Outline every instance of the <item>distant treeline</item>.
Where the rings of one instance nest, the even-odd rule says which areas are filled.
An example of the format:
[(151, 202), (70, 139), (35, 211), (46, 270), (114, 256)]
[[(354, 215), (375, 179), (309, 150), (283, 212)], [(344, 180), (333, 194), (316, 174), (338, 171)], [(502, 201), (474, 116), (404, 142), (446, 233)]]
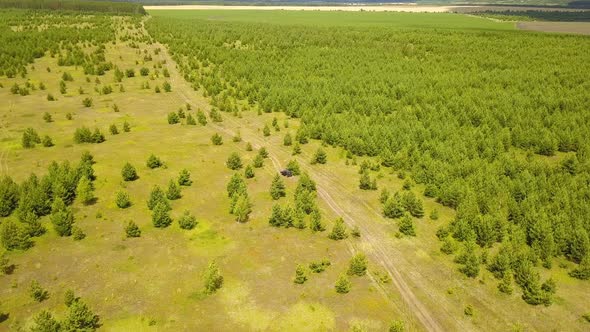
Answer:
[(138, 3), (101, 1), (84, 1), (62, 0), (0, 0), (0, 8), (38, 9), (45, 10), (63, 10), (78, 11), (97, 12), (123, 14), (138, 14), (145, 15), (146, 13), (142, 5)]
[(548, 11), (538, 10), (516, 11), (509, 10), (507, 11), (485, 11), (471, 14), (493, 18), (505, 21), (544, 21), (567, 22), (590, 22), (590, 11)]

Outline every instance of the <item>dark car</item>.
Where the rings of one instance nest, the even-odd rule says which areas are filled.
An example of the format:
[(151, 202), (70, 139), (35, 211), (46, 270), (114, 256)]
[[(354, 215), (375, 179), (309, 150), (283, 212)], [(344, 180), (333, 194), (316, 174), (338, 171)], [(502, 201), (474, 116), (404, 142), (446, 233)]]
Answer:
[(289, 169), (285, 169), (280, 172), (281, 174), (282, 175), (288, 177), (292, 177), (293, 175), (292, 171), (288, 170)]

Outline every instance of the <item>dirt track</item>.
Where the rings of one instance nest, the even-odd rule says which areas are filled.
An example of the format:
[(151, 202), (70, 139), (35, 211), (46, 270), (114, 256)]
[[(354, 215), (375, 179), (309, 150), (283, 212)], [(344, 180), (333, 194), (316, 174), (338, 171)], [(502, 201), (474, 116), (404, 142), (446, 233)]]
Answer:
[(544, 32), (566, 33), (579, 34), (590, 35), (590, 22), (519, 22), (517, 24), (517, 28), (523, 30), (528, 30)]

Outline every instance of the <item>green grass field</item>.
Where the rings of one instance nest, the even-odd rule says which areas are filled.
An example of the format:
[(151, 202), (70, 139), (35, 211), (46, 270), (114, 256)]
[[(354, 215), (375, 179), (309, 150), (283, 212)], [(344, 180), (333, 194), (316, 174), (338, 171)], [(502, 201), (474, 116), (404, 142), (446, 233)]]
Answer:
[[(497, 33), (516, 34), (514, 24), (455, 14), (216, 11), (158, 11), (140, 21), (118, 18), (113, 21), (117, 39), (104, 45), (106, 61), (123, 70), (133, 69), (136, 77), (125, 77), (118, 83), (112, 69), (104, 75), (84, 74), (83, 66), (59, 66), (57, 58), (47, 53), (27, 66), (26, 77), (0, 78), (0, 173), (22, 183), (32, 172), (43, 176), (52, 161), (77, 163), (84, 150), (95, 156), (95, 202), (86, 206), (77, 200), (72, 204), (76, 223), (87, 235), (80, 241), (55, 234), (48, 215), (40, 218), (47, 230), (28, 251), (15, 250), (5, 253), (16, 270), (0, 277), (0, 313), (9, 314), (0, 325), (0, 331), (30, 330), (36, 313), (49, 309), (59, 320), (68, 314), (63, 295), (71, 288), (99, 315), (103, 331), (387, 331), (392, 321), (403, 321), (406, 331), (436, 330), (461, 331), (530, 331), (537, 330), (584, 331), (590, 325), (580, 317), (588, 311), (588, 282), (567, 276), (574, 263), (558, 256), (551, 270), (540, 269), (543, 279), (553, 276), (559, 287), (552, 306), (531, 306), (522, 301), (520, 290), (508, 295), (499, 293), (493, 275), (482, 266), (478, 278), (466, 278), (458, 269), (451, 256), (441, 253), (436, 231), (456, 217), (456, 211), (422, 195), (426, 185), (417, 183), (410, 189), (424, 202), (425, 217), (413, 219), (418, 237), (401, 236), (397, 221), (383, 217), (378, 191), (360, 191), (358, 169), (362, 161), (377, 162), (377, 157), (347, 157), (346, 150), (311, 140), (296, 157), (282, 139), (289, 132), (294, 138), (302, 122), (282, 112), (265, 113), (259, 104), (236, 101), (239, 112), (222, 112), (223, 121), (204, 125), (168, 124), (167, 115), (181, 108), (193, 117), (198, 109), (210, 113), (213, 99), (201, 88), (194, 89), (164, 45), (150, 41), (143, 24), (158, 17), (244, 23), (253, 22), (314, 27), (350, 26), (374, 29), (385, 27), (403, 30), (467, 31), (476, 34)], [(327, 231), (314, 233), (308, 229), (269, 227), (268, 220), (274, 203), (269, 193), (272, 178), (292, 160), (296, 160), (317, 184), (317, 200)], [(234, 172), (224, 165), (230, 153), (238, 152), (247, 166), (263, 146), (271, 155), (247, 182), (247, 190), (253, 205), (248, 223), (237, 223), (229, 210), (226, 186)], [(182, 198), (171, 202), (173, 223), (165, 229), (154, 228), (146, 202), (154, 185), (166, 188), (182, 169), (190, 170), (193, 185), (182, 188)], [(350, 277), (353, 286), (348, 294), (338, 294), (333, 287), (338, 277), (347, 270), (350, 258), (361, 251), (369, 258), (368, 274)], [(372, 173), (381, 188), (401, 192), (405, 181), (400, 171), (383, 166)], [(223, 287), (211, 295), (204, 294), (202, 275), (210, 261), (217, 261), (224, 279)], [(341, 216), (350, 227), (358, 226), (362, 235), (338, 242), (327, 238), (334, 221)], [(305, 265), (326, 258), (332, 263), (323, 273), (308, 273), (309, 279), (302, 285), (293, 284), (297, 264)], [(21, 139), (24, 130), (30, 127), (53, 139), (54, 147), (22, 148)], [(107, 140), (99, 144), (76, 144), (73, 138), (76, 127), (100, 128)], [(35, 279), (50, 293), (47, 299), (38, 303), (29, 296), (29, 285)], [(176, 221), (186, 209), (196, 216), (198, 224), (193, 230), (182, 230)], [(47, 89), (30, 90), (30, 95), (21, 96), (10, 91), (15, 82), (21, 86), (28, 82), (37, 88), (42, 81)], [(122, 181), (121, 170), (126, 161), (134, 165), (140, 178), (131, 182)], [(284, 178), (288, 194), (278, 204), (292, 204), (298, 177)], [(129, 193), (132, 204), (127, 210), (116, 207), (115, 196), (120, 189)], [(132, 219), (143, 231), (140, 238), (125, 238), (125, 225)], [(328, 153), (327, 165), (311, 165), (312, 154), (321, 146)], [(537, 163), (558, 164), (565, 156), (561, 153), (553, 157), (526, 156)], [(151, 153), (159, 157), (166, 166), (150, 170), (145, 164)], [(65, 71), (73, 76), (65, 94), (60, 93), (60, 81)], [(276, 118), (279, 125), (266, 137), (262, 129)], [(217, 133), (223, 137), (223, 145), (213, 145), (210, 138)], [(166, 82), (171, 83), (171, 92), (154, 92)], [(96, 50), (97, 46), (79, 43), (86, 53)], [(108, 132), (111, 124), (116, 124), (121, 132), (114, 136)], [(111, 94), (99, 93), (105, 84), (114, 87)], [(82, 100), (91, 97), (94, 106), (84, 108)], [(150, 68), (150, 76), (139, 76), (142, 67)], [(42, 118), (46, 111), (54, 118), (49, 124)], [(428, 217), (434, 209), (440, 214), (436, 221)], [(130, 132), (120, 130), (126, 120), (131, 126)], [(0, 221), (19, 220), (15, 213)], [(464, 314), (468, 305), (475, 311), (471, 316)], [(47, 101), (48, 92), (58, 100)], [(241, 142), (231, 141), (239, 133)], [(247, 142), (255, 148), (247, 152)], [(384, 275), (394, 276), (384, 283)]]

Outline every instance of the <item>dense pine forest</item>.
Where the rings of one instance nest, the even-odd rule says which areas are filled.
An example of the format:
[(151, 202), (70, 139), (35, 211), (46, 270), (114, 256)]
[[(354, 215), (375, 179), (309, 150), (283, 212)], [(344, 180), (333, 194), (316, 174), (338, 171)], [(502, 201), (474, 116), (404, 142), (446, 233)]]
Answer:
[[(324, 26), (289, 24), (289, 14), (283, 14), (282, 23), (256, 23), (252, 16), (245, 22), (228, 14), (216, 15), (195, 13), (193, 17), (158, 15), (147, 23), (153, 37), (169, 45), (187, 80), (211, 97), (214, 105), (225, 111), (257, 104), (265, 112), (283, 112), (303, 121), (295, 139), (302, 145), (312, 138), (346, 149), (350, 156), (376, 156), (382, 166), (411, 174), (411, 181), (425, 186), (424, 194), (457, 211), (456, 219), (439, 230), (438, 235), (448, 253), (458, 253), (457, 262), (478, 267), (482, 258), (472, 256), (476, 246), (491, 253), (486, 265), (499, 279), (510, 273), (524, 289), (534, 288), (536, 293), (524, 298), (529, 303), (542, 303), (539, 276), (531, 268), (538, 265), (551, 268), (554, 257), (562, 256), (581, 265), (572, 272), (573, 277), (588, 278), (590, 263), (590, 185), (590, 122), (587, 72), (590, 40), (584, 37), (517, 33), (513, 32), (398, 28), (385, 23), (371, 27), (335, 23)], [(324, 23), (334, 14), (326, 13)]]

